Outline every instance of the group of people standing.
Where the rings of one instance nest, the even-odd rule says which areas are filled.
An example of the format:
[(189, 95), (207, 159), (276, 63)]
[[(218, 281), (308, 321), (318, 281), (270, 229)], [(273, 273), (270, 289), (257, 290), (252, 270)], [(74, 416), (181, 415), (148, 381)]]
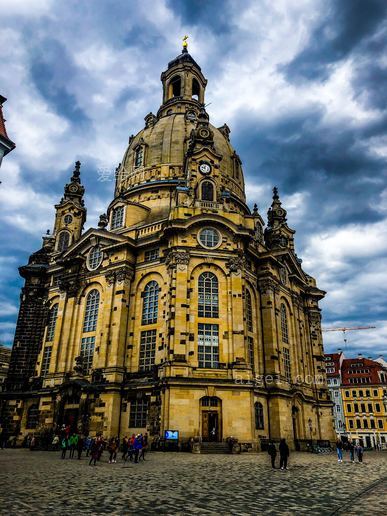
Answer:
[(336, 443), (336, 447), (338, 460), (338, 464), (343, 462), (343, 451), (349, 451), (350, 462), (355, 463), (355, 454), (358, 462), (362, 464), (363, 460), (364, 448), (361, 443), (354, 440), (350, 441), (344, 443), (341, 439), (338, 439)]
[[(290, 454), (289, 447), (285, 439), (281, 439), (279, 444), (280, 464), (279, 466), (281, 470), (287, 470), (288, 460)], [(273, 469), (276, 469), (275, 463), (277, 454), (277, 450), (275, 444), (271, 441), (268, 446), (268, 453), (271, 458), (271, 464)]]
[(121, 444), (119, 437), (112, 437), (107, 439), (100, 435), (93, 438), (81, 435), (75, 432), (71, 432), (69, 428), (66, 427), (62, 429), (61, 435), (55, 435), (52, 443), (55, 450), (59, 445), (61, 449), (61, 458), (65, 459), (68, 451), (69, 453), (68, 458), (73, 459), (76, 453), (79, 461), (84, 451), (88, 458), (90, 455), (89, 466), (96, 466), (97, 462), (101, 460), (102, 455), (105, 449), (109, 454), (109, 464), (113, 464), (117, 462), (117, 454), (122, 450), (122, 460), (126, 462), (128, 458), (131, 462), (138, 463), (141, 459), (145, 462), (145, 453), (148, 447), (148, 434), (134, 434), (130, 437), (124, 437)]

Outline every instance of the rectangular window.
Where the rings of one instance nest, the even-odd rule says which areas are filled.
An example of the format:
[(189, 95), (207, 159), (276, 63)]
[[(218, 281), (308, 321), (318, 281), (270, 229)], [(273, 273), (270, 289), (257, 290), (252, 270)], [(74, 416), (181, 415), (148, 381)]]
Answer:
[(363, 403), (361, 403), (361, 412), (365, 413), (366, 411), (365, 404)]
[(46, 346), (44, 349), (41, 370), (41, 376), (45, 377), (48, 374), (49, 370), (50, 362), (51, 360), (52, 346)]
[(287, 381), (291, 383), (291, 369), (290, 356), (290, 352), (288, 348), (284, 347), (282, 349), (282, 358), (284, 371), (284, 375)]
[(370, 391), (368, 390), (366, 390), (366, 396), (369, 397), (370, 397)]
[(363, 425), (365, 429), (368, 429), (368, 420), (364, 419), (363, 421)]
[(83, 359), (83, 366), (85, 374), (88, 374), (91, 368), (93, 363), (93, 359), (95, 343), (95, 336), (91, 337), (86, 337), (82, 338), (81, 343), (81, 350), (80, 354)]
[(336, 409), (337, 413), (340, 413), (341, 412), (341, 408), (340, 405), (336, 405)]
[(352, 410), (351, 405), (349, 404), (347, 404), (347, 412), (351, 412)]
[(360, 390), (359, 392), (359, 396), (362, 397), (363, 397), (363, 390)]
[(375, 421), (376, 420), (372, 419), (370, 421), (370, 427), (373, 429), (375, 429)]
[(373, 412), (373, 408), (371, 403), (368, 403), (368, 410), (369, 412)]
[(383, 429), (383, 422), (382, 420), (378, 420), (378, 427), (379, 429)]
[(254, 341), (252, 337), (248, 337), (247, 339), (248, 355), (248, 359), (249, 363), (253, 370), (254, 370)]
[(349, 391), (345, 391), (345, 396), (347, 397), (351, 396), (350, 395)]
[(139, 399), (131, 401), (130, 406), (130, 412), (129, 427), (134, 428), (146, 428), (148, 407), (148, 403), (147, 399)]
[(356, 391), (352, 391), (352, 396), (355, 397), (356, 397)]
[(357, 413), (359, 412), (359, 407), (358, 403), (354, 403), (354, 412)]
[(111, 229), (115, 229), (119, 228), (123, 226), (124, 216), (124, 206), (119, 206), (113, 210), (112, 218), (111, 223)]
[(141, 331), (140, 349), (139, 368), (140, 371), (144, 371), (151, 370), (155, 363), (156, 341), (156, 329), (151, 330)]
[(380, 412), (380, 405), (381, 404), (377, 403), (376, 402), (375, 407), (376, 412)]
[(199, 367), (206, 368), (218, 368), (219, 358), (219, 326), (216, 324), (198, 324), (198, 355)]
[(376, 396), (378, 395), (378, 391), (377, 390), (373, 390), (373, 395)]
[(159, 259), (159, 248), (154, 248), (156, 249), (152, 249), (145, 251), (145, 253), (144, 258), (146, 262), (154, 261), (158, 259)]
[(356, 421), (356, 428), (360, 429), (361, 427), (361, 422), (358, 418)]
[(349, 426), (352, 430), (354, 426), (353, 421), (354, 420), (349, 420)]

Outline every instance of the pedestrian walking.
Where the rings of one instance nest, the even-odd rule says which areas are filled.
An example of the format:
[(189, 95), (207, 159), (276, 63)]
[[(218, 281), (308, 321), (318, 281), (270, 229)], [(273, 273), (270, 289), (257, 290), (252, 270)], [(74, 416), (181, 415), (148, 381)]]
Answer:
[(363, 462), (363, 457), (364, 449), (361, 443), (359, 441), (359, 443), (356, 447), (356, 452), (359, 464)]
[(134, 448), (135, 438), (135, 434), (132, 434), (131, 438), (129, 440), (128, 452), (129, 460), (132, 461), (133, 461), (134, 454), (135, 452)]
[(117, 451), (117, 441), (115, 438), (111, 438), (108, 445), (109, 457), (109, 464), (116, 463)]
[(61, 458), (64, 459), (65, 459), (68, 446), (68, 441), (66, 437), (63, 437), (61, 443), (61, 451), (62, 449)]
[(271, 464), (273, 469), (275, 469), (275, 463), (277, 452), (275, 445), (271, 440), (268, 447), (268, 453), (271, 459)]
[(289, 454), (289, 448), (287, 444), (285, 439), (283, 437), (280, 442), (279, 448), (280, 456), (280, 469), (283, 470), (288, 470), (287, 466)]
[(134, 462), (137, 463), (139, 462), (139, 456), (142, 449), (142, 442), (140, 434), (135, 437), (134, 444)]
[(91, 450), (92, 442), (93, 444), (93, 439), (89, 436), (86, 437), (85, 443), (86, 457), (90, 457), (89, 456)]
[(98, 439), (96, 439), (92, 441), (91, 448), (91, 454), (89, 463), (90, 467), (91, 465), (96, 466), (96, 463), (99, 457), (99, 449), (100, 443), (99, 445)]
[(126, 461), (128, 450), (128, 438), (126, 436), (123, 438), (122, 445), (122, 458), (125, 462)]
[(338, 439), (336, 443), (336, 447), (338, 460), (338, 463), (342, 463), (343, 455), (343, 444), (341, 440), (342, 439)]
[(84, 446), (84, 440), (83, 436), (79, 436), (78, 438), (77, 447), (78, 460), (82, 459), (81, 458), (81, 456)]
[(54, 435), (52, 442), (52, 446), (54, 451), (58, 451), (60, 442), (60, 439), (58, 435), (56, 435), (58, 434)]
[(350, 459), (351, 463), (354, 463), (355, 449), (355, 445), (352, 440), (348, 444), (348, 448), (350, 456)]

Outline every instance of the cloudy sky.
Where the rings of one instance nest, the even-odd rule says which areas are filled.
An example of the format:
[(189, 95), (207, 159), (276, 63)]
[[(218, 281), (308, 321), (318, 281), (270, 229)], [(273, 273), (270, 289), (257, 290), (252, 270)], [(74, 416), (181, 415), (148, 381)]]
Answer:
[[(87, 190), (88, 226), (94, 226), (112, 197), (113, 182), (100, 180), (101, 171), (112, 171), (121, 160), (130, 135), (143, 128), (145, 114), (158, 109), (161, 101), (160, 73), (180, 51), (182, 35), (189, 34), (189, 49), (208, 79), (206, 100), (212, 124), (219, 126), (226, 122), (231, 128), (231, 139), (243, 161), (249, 204), (257, 202), (264, 218), (270, 202), (272, 185), (278, 185), (290, 226), (296, 229), (296, 246), (306, 271), (317, 278), (319, 286), (328, 292), (322, 304), (325, 327), (371, 325), (377, 328), (348, 334), (347, 355), (361, 352), (367, 356), (387, 355), (387, 86), (387, 2), (383, 0), (67, 0), (0, 0), (1, 32), (0, 93), (9, 99), (4, 107), (9, 135), (18, 148), (5, 158), (1, 169), (0, 204), (1, 243), (0, 256), (0, 342), (12, 343), (21, 284), (16, 268), (26, 262), (30, 253), (40, 247), (42, 234), (54, 224), (54, 204), (59, 200), (75, 160), (82, 160), (82, 178)], [(330, 352), (344, 346), (341, 333), (326, 333), (325, 347)]]

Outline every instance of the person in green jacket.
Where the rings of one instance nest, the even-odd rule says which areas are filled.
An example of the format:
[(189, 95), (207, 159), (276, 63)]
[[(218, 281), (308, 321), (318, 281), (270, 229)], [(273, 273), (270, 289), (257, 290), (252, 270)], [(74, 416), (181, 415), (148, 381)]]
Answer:
[(79, 436), (75, 433), (72, 433), (69, 440), (70, 454), (70, 458), (73, 458), (74, 456), (75, 451), (77, 448)]

